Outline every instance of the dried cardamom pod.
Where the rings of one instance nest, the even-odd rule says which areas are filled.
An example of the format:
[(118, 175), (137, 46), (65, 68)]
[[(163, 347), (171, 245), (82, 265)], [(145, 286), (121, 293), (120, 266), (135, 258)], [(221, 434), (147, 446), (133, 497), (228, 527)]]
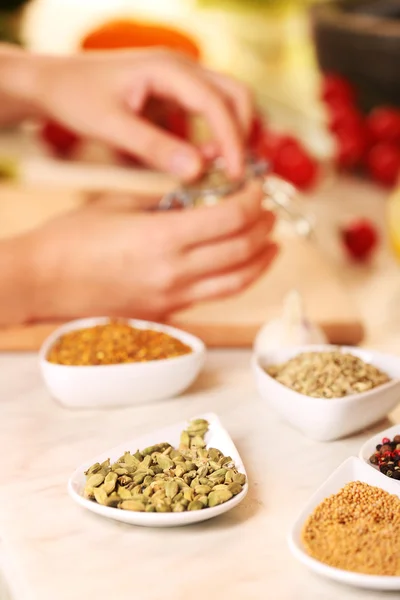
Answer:
[(209, 507), (213, 507), (221, 504), (231, 499), (233, 495), (228, 489), (224, 490), (218, 490), (214, 491), (214, 489), (208, 496), (208, 505)]
[(127, 510), (138, 512), (144, 512), (145, 508), (145, 504), (141, 502), (136, 500), (125, 500), (120, 503), (119, 507), (122, 509)]
[(103, 505), (107, 505), (108, 501), (108, 496), (106, 492), (103, 487), (97, 487), (99, 488), (94, 488), (94, 496), (97, 503)]
[(242, 491), (242, 487), (246, 481), (245, 475), (238, 472), (230, 456), (225, 456), (217, 448), (206, 449), (205, 435), (208, 430), (208, 423), (201, 418), (190, 423), (186, 431), (182, 433), (179, 449), (173, 448), (169, 443), (156, 444), (133, 454), (127, 451), (111, 466), (109, 460), (94, 464), (85, 472), (87, 479), (83, 494), (87, 498), (102, 504), (124, 510), (143, 512), (179, 512), (197, 510), (222, 504)]
[(101, 473), (97, 473), (92, 475), (88, 478), (88, 479), (86, 483), (87, 486), (92, 487), (94, 488), (99, 486), (103, 483), (105, 479), (104, 475), (100, 474)]

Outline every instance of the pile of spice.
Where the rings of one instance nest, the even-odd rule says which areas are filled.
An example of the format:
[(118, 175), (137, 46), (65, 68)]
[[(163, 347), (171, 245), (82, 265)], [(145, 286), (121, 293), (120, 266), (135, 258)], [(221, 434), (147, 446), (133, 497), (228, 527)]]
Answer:
[(400, 576), (400, 499), (379, 488), (357, 481), (348, 484), (338, 493), (327, 498), (317, 507), (305, 523), (302, 534), (303, 544), (308, 554), (314, 558), (333, 567), (365, 574), (389, 576)]
[(376, 446), (376, 451), (369, 459), (371, 464), (378, 467), (380, 471), (388, 477), (398, 480), (400, 480), (400, 435), (395, 435), (392, 441), (386, 437), (382, 439), (382, 443)]
[(269, 367), (265, 371), (280, 383), (300, 393), (311, 397), (322, 398), (337, 398), (365, 392), (390, 381), (388, 375), (372, 365), (351, 354), (338, 351), (328, 352), (308, 352), (302, 353), (282, 364)]
[(241, 492), (246, 481), (246, 476), (238, 472), (231, 457), (214, 448), (207, 449), (204, 437), (208, 429), (208, 422), (202, 419), (198, 419), (191, 422), (187, 429), (182, 432), (179, 449), (175, 449), (168, 443), (160, 443), (133, 454), (126, 452), (111, 466), (110, 460), (91, 466), (85, 474), (87, 478), (83, 496), (100, 504), (125, 510), (144, 512), (180, 512), (198, 510), (223, 504)]
[(107, 324), (71, 331), (61, 336), (51, 348), (47, 356), (49, 362), (62, 365), (77, 366), (86, 366), (105, 365), (151, 361), (177, 357), (191, 353), (192, 348), (173, 337), (160, 331), (134, 328), (124, 321), (112, 321)]

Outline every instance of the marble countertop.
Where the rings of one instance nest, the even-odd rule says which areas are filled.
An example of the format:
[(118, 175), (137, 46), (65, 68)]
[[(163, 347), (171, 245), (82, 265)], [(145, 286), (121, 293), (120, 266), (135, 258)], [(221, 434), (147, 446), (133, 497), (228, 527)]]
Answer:
[[(145, 600), (198, 600), (222, 598), (237, 600), (320, 600), (381, 599), (383, 595), (340, 586), (310, 573), (290, 555), (286, 541), (287, 532), (300, 509), (312, 493), (345, 458), (356, 454), (371, 430), (341, 441), (323, 444), (310, 441), (289, 427), (258, 397), (249, 366), (250, 353), (246, 351), (215, 351), (209, 353), (205, 370), (193, 388), (180, 398), (140, 407), (102, 411), (69, 411), (54, 403), (44, 388), (34, 355), (0, 355), (0, 448), (5, 469), (0, 484), (0, 562), (3, 580), (0, 579), (0, 598), (18, 600), (125, 600), (135, 597)], [(150, 529), (130, 526), (103, 519), (75, 505), (67, 494), (66, 485), (69, 475), (81, 462), (140, 433), (187, 418), (204, 411), (216, 411), (230, 432), (246, 465), (250, 480), (250, 493), (240, 506), (216, 519), (197, 525), (173, 529)], [(389, 416), (393, 422), (400, 421), (400, 408)], [(384, 421), (373, 429), (377, 432), (390, 424)]]

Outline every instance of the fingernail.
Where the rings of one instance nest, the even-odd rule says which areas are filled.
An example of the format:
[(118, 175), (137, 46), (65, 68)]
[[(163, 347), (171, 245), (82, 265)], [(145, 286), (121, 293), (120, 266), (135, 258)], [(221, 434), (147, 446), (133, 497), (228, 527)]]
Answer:
[(183, 150), (179, 150), (173, 154), (170, 163), (170, 168), (171, 172), (177, 175), (186, 178), (196, 177), (199, 173), (201, 168), (201, 163), (199, 159), (195, 154), (188, 151)]

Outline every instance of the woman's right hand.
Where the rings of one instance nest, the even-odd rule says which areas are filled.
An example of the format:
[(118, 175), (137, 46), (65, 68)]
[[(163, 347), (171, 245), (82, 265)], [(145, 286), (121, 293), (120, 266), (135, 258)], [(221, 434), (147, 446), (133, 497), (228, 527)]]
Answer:
[(160, 319), (173, 312), (199, 302), (219, 298), (240, 292), (257, 279), (271, 264), (277, 253), (277, 246), (269, 239), (275, 221), (273, 215), (262, 208), (262, 191), (259, 183), (251, 182), (247, 187), (215, 207), (203, 207), (192, 210), (144, 213), (134, 212), (117, 201), (90, 205), (60, 217), (29, 234), (30, 265), (34, 280), (30, 320), (38, 321), (100, 315)]

